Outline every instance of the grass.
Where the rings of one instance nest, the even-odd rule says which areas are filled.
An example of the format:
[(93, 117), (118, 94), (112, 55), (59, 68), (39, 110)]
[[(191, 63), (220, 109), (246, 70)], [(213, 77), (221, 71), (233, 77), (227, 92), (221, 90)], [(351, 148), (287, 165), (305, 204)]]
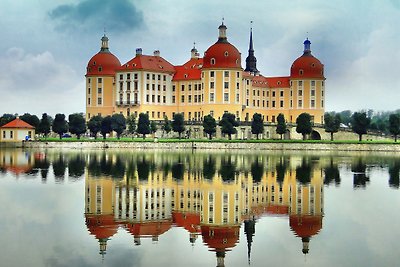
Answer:
[[(360, 142), (356, 140), (336, 140), (332, 141), (328, 140), (290, 140), (268, 139), (259, 139), (243, 140), (235, 139), (237, 140), (219, 139), (214, 139), (210, 140), (206, 139), (183, 139), (171, 138), (165, 139), (161, 138), (156, 141), (162, 143), (198, 142), (206, 143), (204, 142), (217, 143), (305, 143), (328, 144), (391, 144), (395, 145), (400, 144), (390, 140), (372, 140), (370, 141), (366, 140)], [(60, 139), (55, 137), (50, 137), (46, 138), (40, 138), (38, 142), (105, 142), (103, 141), (110, 142), (155, 142), (154, 138), (137, 138), (123, 137), (119, 139), (113, 137), (105, 139), (101, 138), (94, 139), (84, 138), (78, 139), (73, 137)]]

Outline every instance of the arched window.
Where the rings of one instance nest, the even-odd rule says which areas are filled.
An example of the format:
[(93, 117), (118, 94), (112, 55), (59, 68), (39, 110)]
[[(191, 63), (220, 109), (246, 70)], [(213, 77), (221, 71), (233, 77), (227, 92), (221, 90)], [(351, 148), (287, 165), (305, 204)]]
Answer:
[(210, 63), (212, 64), (210, 65), (215, 65), (215, 58), (211, 58)]
[(301, 68), (299, 71), (299, 75), (303, 75), (303, 70)]

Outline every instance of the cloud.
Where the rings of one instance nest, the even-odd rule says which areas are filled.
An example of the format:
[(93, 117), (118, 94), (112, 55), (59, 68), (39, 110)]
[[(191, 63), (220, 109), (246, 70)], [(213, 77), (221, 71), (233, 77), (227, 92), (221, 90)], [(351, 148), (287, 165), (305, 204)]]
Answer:
[(84, 109), (84, 93), (85, 89), (84, 78), (79, 76), (73, 68), (61, 61), (56, 60), (52, 54), (48, 51), (36, 54), (27, 53), (21, 48), (14, 47), (7, 50), (4, 55), (0, 54), (0, 94), (2, 97), (2, 104), (0, 107), (0, 113), (12, 112), (16, 112), (20, 114), (27, 112), (39, 115), (44, 112), (50, 113), (67, 112), (71, 109), (81, 113)]
[(111, 1), (95, 0), (84, 0), (76, 4), (66, 4), (60, 5), (49, 12), (49, 17), (57, 23), (56, 30), (63, 32), (78, 31), (89, 32), (93, 32), (93, 29), (104, 27), (108, 30), (121, 33), (130, 31), (141, 27), (144, 23), (142, 12), (129, 0), (115, 0)]

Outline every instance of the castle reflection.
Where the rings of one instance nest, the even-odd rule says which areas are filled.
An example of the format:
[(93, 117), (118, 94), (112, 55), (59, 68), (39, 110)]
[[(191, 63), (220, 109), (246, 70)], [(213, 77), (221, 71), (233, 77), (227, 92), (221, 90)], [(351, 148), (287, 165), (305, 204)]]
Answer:
[[(105, 255), (107, 248), (107, 240), (123, 229), (133, 235), (134, 245), (140, 245), (143, 238), (151, 238), (153, 242), (157, 242), (160, 236), (173, 227), (183, 227), (188, 233), (188, 242), (195, 243), (198, 238), (212, 251), (216, 253), (217, 266), (223, 266), (226, 253), (234, 248), (239, 241), (240, 228), (243, 223), (248, 245), (248, 256), (250, 261), (252, 242), (258, 218), (265, 216), (283, 216), (288, 218), (290, 228), (301, 240), (303, 253), (308, 253), (310, 238), (322, 230), (324, 173), (319, 162), (311, 158), (295, 157), (257, 156), (245, 154), (240, 155), (195, 153), (197, 154), (131, 154), (123, 165), (120, 156), (115, 154), (89, 155), (88, 171), (86, 176), (85, 205), (86, 222), (90, 233), (98, 239), (100, 244), (100, 254)], [(119, 165), (124, 171), (115, 176), (114, 165)]]

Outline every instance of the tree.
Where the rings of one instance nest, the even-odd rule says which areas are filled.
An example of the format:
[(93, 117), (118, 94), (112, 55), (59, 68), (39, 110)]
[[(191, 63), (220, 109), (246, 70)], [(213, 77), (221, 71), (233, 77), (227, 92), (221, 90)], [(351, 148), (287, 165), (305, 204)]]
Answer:
[(333, 141), (333, 134), (339, 131), (341, 120), (340, 114), (329, 113), (325, 113), (324, 118), (325, 122), (324, 129), (325, 127), (325, 132), (327, 132), (331, 134), (331, 141)]
[(389, 117), (389, 132), (394, 135), (395, 142), (397, 142), (397, 137), (400, 133), (400, 115), (398, 114), (391, 114)]
[(112, 120), (111, 116), (107, 115), (109, 116), (104, 117), (101, 123), (101, 127), (100, 132), (103, 137), (103, 139), (106, 139), (106, 135), (112, 132)]
[(311, 134), (312, 130), (311, 116), (307, 113), (302, 113), (297, 117), (296, 122), (297, 126), (296, 127), (296, 132), (302, 134), (303, 136), (303, 140), (305, 140), (307, 134)]
[(40, 122), (39, 118), (35, 115), (32, 115), (28, 113), (26, 113), (19, 117), (19, 118), (25, 122), (36, 128), (38, 128), (38, 126)]
[(150, 126), (150, 132), (153, 134), (155, 134), (157, 130), (157, 125), (155, 121), (151, 121)]
[(234, 114), (230, 113), (224, 113), (220, 122), (219, 123), (220, 127), (221, 125), (221, 132), (224, 134), (228, 134), (229, 140), (231, 140), (231, 135), (237, 133), (237, 131), (235, 127), (239, 126), (239, 123), (236, 121), (235, 116)]
[(90, 131), (92, 136), (96, 139), (97, 139), (97, 133), (100, 132), (101, 128), (102, 121), (103, 119), (100, 115), (96, 115), (96, 116), (91, 117), (89, 121), (88, 122), (87, 126)]
[(132, 135), (132, 140), (133, 138), (133, 136), (136, 130), (137, 125), (136, 124), (136, 118), (134, 114), (131, 114), (127, 119), (126, 123), (127, 125), (127, 129), (128, 133)]
[(61, 139), (62, 139), (62, 135), (67, 132), (68, 132), (68, 124), (66, 120), (65, 119), (65, 115), (63, 114), (58, 114), (60, 113), (56, 114), (55, 118), (52, 124), (52, 131), (58, 134), (60, 138)]
[(212, 135), (216, 132), (216, 128), (217, 124), (215, 119), (210, 115), (205, 115), (203, 121), (203, 130), (208, 136), (210, 140), (212, 139)]
[(349, 110), (344, 110), (339, 113), (340, 117), (341, 117), (342, 123), (348, 126), (351, 124), (351, 118), (352, 112)]
[(264, 131), (263, 119), (261, 114), (257, 113), (256, 112), (253, 116), (251, 126), (251, 132), (256, 135), (257, 141), (259, 138), (259, 134), (262, 134)]
[(172, 124), (172, 128), (174, 132), (178, 132), (179, 136), (179, 139), (181, 139), (181, 135), (185, 130), (184, 122), (184, 118), (183, 114), (179, 113), (175, 113), (177, 114), (174, 114)]
[(146, 134), (149, 134), (150, 132), (150, 122), (148, 114), (142, 113), (140, 113), (139, 116), (137, 131), (138, 133), (143, 135), (143, 139), (145, 139)]
[(8, 114), (4, 113), (2, 117), (0, 117), (0, 126), (2, 126), (15, 119), (16, 117), (16, 116), (12, 114)]
[(171, 127), (171, 122), (166, 115), (164, 118), (164, 122), (162, 126), (162, 127), (163, 132), (167, 133), (168, 135), (170, 131), (171, 133), (172, 128)]
[(355, 112), (352, 117), (352, 127), (353, 131), (359, 135), (359, 140), (361, 143), (362, 139), (362, 135), (367, 133), (367, 130), (370, 124), (370, 118), (368, 118), (365, 112)]
[(277, 116), (277, 121), (276, 132), (278, 135), (279, 133), (282, 141), (283, 134), (285, 134), (287, 129), (285, 118), (283, 114), (281, 113)]
[(43, 112), (42, 117), (39, 123), (38, 128), (37, 130), (39, 134), (43, 134), (45, 138), (50, 132), (50, 120), (47, 114), (48, 113), (44, 113)]
[(120, 139), (120, 137), (123, 132), (126, 128), (126, 120), (123, 114), (119, 114), (115, 113), (117, 114), (113, 114), (111, 118), (111, 127), (112, 131), (115, 131), (117, 135), (117, 139)]
[(77, 138), (80, 139), (80, 136), (85, 133), (87, 129), (86, 126), (86, 122), (84, 117), (82, 113), (73, 113), (75, 114), (70, 114), (68, 118), (69, 124), (69, 129), (70, 133), (77, 135)]

